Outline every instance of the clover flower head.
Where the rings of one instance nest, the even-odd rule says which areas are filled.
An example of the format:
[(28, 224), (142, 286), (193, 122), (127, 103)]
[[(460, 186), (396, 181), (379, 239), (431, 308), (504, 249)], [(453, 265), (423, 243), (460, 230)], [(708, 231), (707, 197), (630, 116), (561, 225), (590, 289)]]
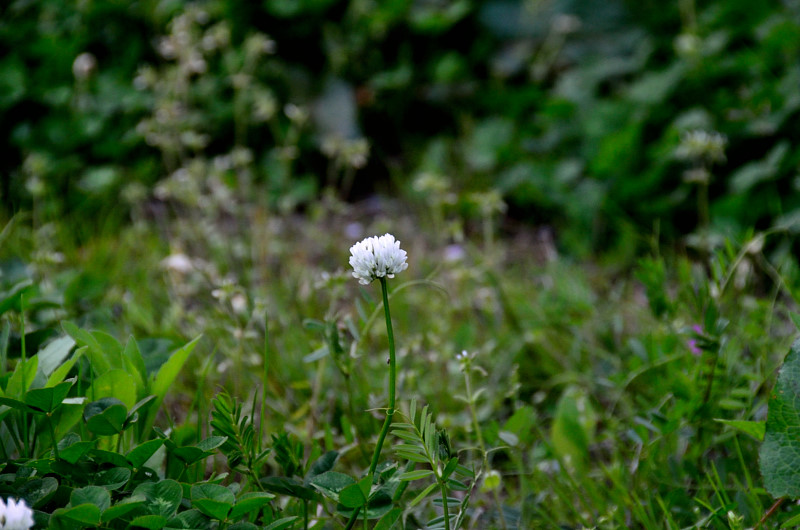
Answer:
[(682, 159), (697, 160), (701, 160), (705, 159), (709, 162), (725, 162), (725, 148), (727, 144), (727, 138), (723, 135), (714, 131), (710, 132), (702, 130), (693, 130), (687, 132), (682, 136), (680, 144), (676, 151), (677, 157)]
[(350, 248), (351, 255), (349, 262), (354, 270), (352, 274), (361, 284), (367, 285), (377, 278), (385, 277), (393, 278), (395, 274), (403, 271), (409, 266), (406, 262), (407, 255), (405, 251), (400, 248), (400, 242), (395, 240), (394, 236), (390, 234), (369, 237), (357, 243)]
[(34, 523), (33, 516), (33, 511), (26, 504), (24, 500), (16, 501), (10, 497), (4, 502), (0, 497), (0, 529), (5, 530), (28, 530), (33, 527)]

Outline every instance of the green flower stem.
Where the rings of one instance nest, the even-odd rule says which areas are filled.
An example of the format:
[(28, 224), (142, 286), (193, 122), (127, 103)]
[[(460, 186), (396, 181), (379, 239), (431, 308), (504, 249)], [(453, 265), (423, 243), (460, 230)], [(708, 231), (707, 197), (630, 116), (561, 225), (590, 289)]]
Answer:
[[(396, 398), (396, 363), (395, 344), (388, 300), (388, 290), (385, 276), (380, 278), (384, 310), (389, 346), (389, 403), (387, 411), (387, 415), (379, 435), (378, 439), (369, 469), (369, 475), (374, 475), (380, 457), (381, 449), (390, 427), (395, 410)], [(346, 530), (351, 529), (355, 523), (360, 513), (361, 508), (356, 508), (347, 525)]]
[(443, 480), (439, 477), (438, 479), (442, 496), (443, 513), (445, 525), (445, 530), (450, 530), (450, 520), (448, 498), (447, 485), (445, 480)]
[(378, 279), (381, 284), (389, 347), (389, 402), (386, 419), (381, 430), (369, 470), (370, 476), (374, 473), (377, 467), (383, 443), (389, 430), (393, 415), (395, 410), (396, 396), (396, 365), (395, 344), (388, 300), (388, 290), (385, 276)]

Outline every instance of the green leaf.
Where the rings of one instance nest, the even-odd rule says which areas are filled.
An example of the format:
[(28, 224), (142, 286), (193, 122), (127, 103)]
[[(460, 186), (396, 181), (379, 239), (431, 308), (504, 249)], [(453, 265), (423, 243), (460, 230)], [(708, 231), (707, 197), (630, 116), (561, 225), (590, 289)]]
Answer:
[(316, 460), (312, 465), (304, 480), (304, 485), (309, 485), (311, 479), (319, 475), (332, 469), (338, 457), (339, 453), (336, 451), (329, 451)]
[(175, 516), (169, 519), (167, 523), (167, 528), (172, 529), (181, 529), (194, 530), (209, 527), (209, 518), (196, 509), (187, 509), (189, 510), (182, 511)]
[(116, 467), (96, 474), (94, 481), (95, 485), (99, 486), (107, 490), (112, 491), (116, 490), (124, 486), (130, 480), (131, 474), (131, 470), (126, 467)]
[(420, 503), (431, 491), (438, 486), (438, 483), (434, 482), (427, 487), (423, 490), (409, 503), (409, 507), (413, 507)]
[(191, 487), (191, 493), (192, 505), (206, 515), (214, 519), (222, 521), (226, 520), (235, 502), (235, 496), (229, 489), (219, 485), (206, 483), (195, 485)]
[(49, 378), (54, 372), (64, 361), (76, 343), (70, 336), (63, 336), (52, 341), (36, 354), (39, 359), (38, 368), (45, 378)]
[(760, 421), (730, 420), (722, 419), (714, 419), (718, 422), (738, 430), (746, 434), (759, 441), (763, 441), (765, 435), (766, 421)]
[(25, 400), (26, 404), (39, 410), (45, 413), (50, 413), (60, 406), (62, 402), (66, 397), (74, 383), (74, 379), (69, 381), (65, 381), (53, 387), (43, 388), (30, 390), (26, 393)]
[(229, 530), (258, 530), (258, 527), (254, 524), (247, 521), (242, 521), (233, 524), (226, 528)]
[(33, 383), (37, 374), (38, 360), (38, 356), (34, 356), (23, 362), (20, 360), (17, 364), (14, 371), (9, 379), (6, 387), (4, 393), (6, 397), (17, 399), (23, 399), (23, 388), (27, 391)]
[(129, 410), (136, 402), (136, 385), (134, 377), (122, 369), (111, 369), (95, 378), (89, 395), (96, 399), (111, 397), (118, 399)]
[(63, 381), (76, 363), (83, 355), (85, 351), (85, 348), (80, 348), (75, 351), (71, 358), (59, 365), (49, 376), (45, 385), (47, 387), (53, 386)]
[(173, 352), (169, 359), (161, 366), (151, 386), (150, 392), (156, 396), (155, 403), (149, 408), (142, 432), (149, 432), (153, 425), (158, 412), (166, 394), (182, 369), (186, 361), (201, 338), (202, 334), (174, 352)]
[(61, 508), (54, 511), (51, 517), (57, 519), (67, 519), (72, 522), (77, 523), (82, 526), (97, 526), (100, 522), (101, 511), (96, 505), (87, 503), (67, 508)]
[(80, 458), (93, 448), (95, 441), (81, 441), (79, 436), (74, 433), (68, 433), (62, 440), (58, 442), (59, 456), (61, 459), (71, 464), (77, 463)]
[(43, 412), (39, 410), (29, 406), (23, 402), (15, 399), (4, 397), (0, 397), (0, 404), (10, 407), (14, 409), (34, 414), (43, 414)]
[(163, 439), (155, 439), (142, 443), (127, 453), (126, 458), (135, 469), (140, 469), (156, 452), (164, 443)]
[(133, 493), (135, 495), (143, 495), (146, 499), (151, 512), (164, 517), (164, 524), (168, 518), (175, 516), (183, 495), (181, 485), (177, 482), (170, 479), (165, 479), (156, 483), (150, 482), (145, 482), (136, 487)]
[(167, 517), (160, 515), (145, 515), (134, 518), (130, 523), (129, 527), (139, 527), (151, 530), (160, 530), (164, 529), (168, 520)]
[(342, 505), (348, 508), (355, 508), (364, 505), (367, 500), (358, 483), (347, 486), (338, 493), (339, 501)]
[(239, 498), (230, 513), (229, 518), (233, 520), (237, 519), (246, 514), (260, 509), (270, 503), (270, 502), (275, 496), (269, 493), (263, 492), (251, 492), (243, 495)]
[(556, 407), (555, 418), (551, 430), (551, 442), (554, 450), (561, 457), (567, 459), (574, 465), (580, 468), (584, 465), (588, 456), (588, 447), (594, 432), (595, 420), (593, 411), (585, 393), (576, 387), (568, 387), (561, 396)]
[(395, 525), (398, 520), (402, 514), (403, 510), (400, 508), (393, 508), (380, 519), (372, 530), (391, 530)]
[(87, 423), (87, 428), (96, 435), (115, 435), (121, 432), (127, 416), (127, 410), (124, 404), (119, 400), (113, 397), (104, 397), (104, 398), (86, 405), (83, 416)]
[(793, 344), (779, 372), (778, 379), (769, 401), (764, 440), (759, 452), (760, 458), (760, 466), (766, 489), (774, 498), (789, 497), (794, 499), (800, 497), (800, 439), (797, 435), (800, 425), (800, 350), (800, 338)]
[(77, 506), (87, 504), (92, 504), (98, 507), (101, 513), (110, 506), (110, 495), (108, 491), (101, 487), (95, 486), (88, 486), (73, 490), (70, 496), (70, 505)]
[(62, 323), (62, 327), (67, 334), (74, 339), (77, 344), (81, 346), (87, 346), (86, 355), (90, 358), (90, 363), (95, 373), (99, 375), (104, 373), (111, 369), (111, 364), (104, 353), (100, 344), (96, 338), (88, 331), (81, 329), (71, 322), (66, 321)]
[(434, 474), (433, 470), (417, 470), (401, 474), (398, 478), (402, 481), (411, 481), (420, 479), (425, 478)]
[(144, 505), (146, 501), (145, 497), (141, 495), (136, 495), (125, 498), (107, 509), (102, 513), (101, 518), (104, 523), (114, 519), (121, 517), (138, 508)]
[(20, 498), (24, 498), (32, 508), (39, 509), (47, 503), (57, 491), (59, 485), (57, 480), (52, 477), (45, 477), (43, 478), (35, 478), (26, 482), (15, 492)]
[(99, 464), (109, 464), (115, 467), (128, 467), (131, 465), (124, 456), (115, 452), (97, 449), (93, 449), (90, 453), (94, 460)]
[(335, 501), (339, 501), (339, 493), (347, 487), (357, 482), (350, 476), (338, 472), (328, 471), (313, 478), (309, 483), (325, 496)]
[(273, 522), (264, 528), (264, 530), (284, 530), (288, 528), (293, 525), (295, 521), (299, 520), (299, 516), (292, 516), (279, 519)]
[[(133, 336), (130, 336), (122, 352), (123, 362), (126, 370), (134, 375), (137, 383), (137, 388), (143, 392), (147, 389), (145, 382), (147, 378), (147, 374), (143, 358), (137, 343)], [(134, 370), (129, 369), (134, 368)]]
[(296, 479), (284, 477), (267, 477), (260, 480), (262, 487), (266, 490), (273, 493), (290, 496), (305, 500), (318, 501), (319, 497), (315, 490), (305, 486)]

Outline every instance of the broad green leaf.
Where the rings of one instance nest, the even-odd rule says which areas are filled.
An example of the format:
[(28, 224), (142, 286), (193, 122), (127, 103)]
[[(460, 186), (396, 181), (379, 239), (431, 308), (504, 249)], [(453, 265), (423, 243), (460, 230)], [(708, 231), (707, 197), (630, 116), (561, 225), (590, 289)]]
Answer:
[(46, 413), (50, 413), (60, 406), (62, 402), (69, 392), (74, 383), (74, 380), (69, 380), (52, 387), (29, 390), (26, 394), (25, 399), (26, 404), (39, 410)]
[(191, 487), (191, 498), (193, 506), (208, 516), (221, 521), (226, 520), (235, 502), (235, 497), (232, 491), (225, 487), (220, 485), (219, 484), (198, 484)]
[(124, 456), (115, 452), (97, 449), (93, 449), (90, 453), (94, 460), (99, 464), (109, 464), (116, 467), (129, 467), (130, 464)]
[(131, 470), (126, 467), (117, 467), (100, 472), (94, 478), (95, 485), (99, 486), (109, 491), (113, 491), (122, 487), (130, 480), (131, 474)]
[(147, 504), (152, 512), (165, 518), (164, 522), (175, 515), (180, 504), (183, 494), (181, 486), (178, 482), (170, 479), (165, 479), (156, 483), (150, 482), (143, 483), (136, 487), (133, 493), (135, 495), (143, 495), (147, 500)]
[(143, 358), (137, 343), (133, 336), (130, 336), (122, 352), (122, 356), (125, 369), (135, 377), (137, 382), (137, 387), (142, 394), (146, 391), (146, 386), (147, 374)]
[(174, 529), (196, 529), (208, 527), (208, 518), (198, 510), (194, 509), (189, 509), (179, 513), (167, 522), (167, 528)]
[(594, 433), (596, 418), (586, 395), (576, 387), (568, 387), (561, 396), (556, 407), (555, 416), (551, 431), (551, 441), (553, 449), (558, 455), (579, 468), (584, 465), (588, 456), (588, 448)]
[(400, 508), (393, 508), (380, 519), (372, 530), (391, 530), (399, 519), (402, 514), (403, 510)]
[(130, 523), (129, 527), (139, 527), (151, 530), (160, 530), (164, 529), (168, 520), (167, 517), (160, 515), (145, 515), (134, 518)]
[(196, 447), (204, 451), (212, 451), (217, 448), (223, 445), (227, 441), (227, 437), (221, 436), (211, 436), (197, 443)]
[(338, 493), (339, 501), (343, 506), (350, 508), (356, 508), (365, 504), (367, 500), (358, 483), (347, 486)]
[(766, 423), (765, 421), (754, 421), (736, 420), (714, 419), (716, 421), (738, 430), (746, 434), (759, 441), (763, 441), (765, 433)]
[(95, 442), (93, 441), (81, 441), (80, 437), (74, 433), (68, 433), (62, 440), (58, 442), (59, 456), (61, 459), (71, 464), (74, 464), (94, 446)]
[(231, 525), (226, 529), (231, 530), (258, 530), (258, 527), (254, 524), (247, 521), (241, 521)]
[(39, 509), (47, 503), (57, 491), (59, 485), (57, 480), (52, 477), (45, 477), (43, 478), (35, 478), (26, 482), (15, 492), (20, 498), (24, 498), (32, 508)]
[(78, 360), (84, 355), (87, 348), (83, 347), (77, 349), (73, 355), (66, 361), (60, 364), (50, 375), (47, 380), (46, 386), (48, 387), (56, 385), (64, 380)]
[(102, 521), (105, 522), (121, 517), (138, 508), (144, 505), (146, 501), (145, 497), (141, 495), (135, 495), (123, 499), (103, 512), (101, 516)]
[(293, 516), (289, 517), (285, 517), (272, 522), (272, 523), (265, 527), (264, 526), (264, 530), (284, 530), (292, 526), (299, 518), (298, 516)]
[(36, 377), (38, 364), (38, 357), (35, 356), (28, 359), (24, 362), (20, 360), (17, 364), (14, 371), (9, 379), (3, 396), (15, 399), (22, 399), (24, 392), (30, 389)]
[(336, 451), (329, 451), (316, 460), (312, 465), (304, 480), (304, 485), (309, 485), (311, 479), (323, 473), (332, 469), (338, 457), (339, 453)]
[(259, 509), (268, 504), (275, 496), (269, 493), (263, 492), (252, 492), (242, 495), (237, 501), (229, 515), (229, 519), (237, 519), (244, 515)]
[(156, 396), (156, 400), (149, 408), (143, 428), (143, 432), (149, 432), (153, 425), (158, 411), (168, 391), (182, 369), (189, 356), (192, 352), (201, 338), (202, 334), (191, 341), (171, 354), (170, 358), (161, 366), (151, 385), (150, 392)]
[(67, 334), (74, 339), (77, 344), (81, 346), (87, 346), (86, 355), (90, 358), (90, 363), (95, 373), (99, 375), (104, 373), (111, 369), (111, 364), (103, 353), (101, 345), (93, 335), (89, 332), (80, 328), (73, 323), (68, 321), (64, 321), (61, 326)]
[(107, 397), (114, 397), (124, 404), (127, 410), (134, 406), (136, 402), (136, 383), (134, 377), (122, 369), (111, 369), (95, 378), (89, 394), (86, 394), (97, 400)]
[(101, 510), (95, 504), (88, 503), (66, 508), (57, 509), (52, 515), (53, 518), (65, 518), (72, 522), (77, 523), (82, 526), (97, 526), (100, 522)]
[(775, 498), (788, 497), (793, 499), (800, 498), (800, 438), (796, 435), (800, 427), (800, 338), (793, 344), (779, 372), (777, 382), (769, 400), (764, 440), (759, 452), (761, 471), (767, 491)]
[(43, 414), (43, 412), (30, 406), (23, 402), (18, 400), (5, 397), (0, 397), (0, 405), (4, 405), (16, 410), (18, 410), (35, 414)]
[(52, 341), (36, 354), (39, 359), (38, 368), (45, 378), (49, 378), (54, 371), (62, 364), (76, 343), (70, 336), (63, 336)]
[(98, 435), (114, 435), (120, 433), (127, 417), (127, 409), (118, 399), (111, 397), (105, 397), (97, 401), (87, 404), (84, 410), (84, 418), (90, 431)]
[(101, 513), (110, 506), (110, 493), (105, 489), (98, 486), (87, 486), (85, 487), (73, 490), (70, 496), (70, 505), (77, 506), (85, 504), (92, 504), (98, 507)]
[(186, 465), (190, 465), (212, 455), (214, 453), (204, 451), (195, 446), (186, 446), (184, 447), (176, 447), (169, 451), (171, 454), (186, 464)]
[(127, 453), (126, 457), (134, 469), (140, 469), (164, 443), (162, 439), (155, 439), (142, 443)]
[(351, 477), (342, 473), (331, 471), (319, 474), (311, 480), (310, 484), (318, 490), (325, 496), (335, 501), (339, 501), (339, 493), (347, 487), (357, 482)]
[(306, 500), (314, 501), (318, 501), (320, 498), (315, 490), (309, 487), (305, 486), (297, 480), (293, 478), (281, 477), (265, 477), (260, 482), (264, 489), (270, 492), (282, 495), (286, 495)]

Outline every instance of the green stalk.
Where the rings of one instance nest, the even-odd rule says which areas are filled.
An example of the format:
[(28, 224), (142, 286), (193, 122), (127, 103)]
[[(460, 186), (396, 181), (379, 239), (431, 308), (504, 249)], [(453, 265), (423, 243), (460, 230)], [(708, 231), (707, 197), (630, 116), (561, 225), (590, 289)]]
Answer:
[(52, 441), (54, 456), (55, 460), (59, 460), (58, 443), (56, 437), (55, 430), (53, 425), (52, 412), (47, 414), (48, 423)]
[[(378, 439), (369, 469), (369, 475), (373, 475), (377, 467), (382, 447), (389, 430), (395, 410), (396, 398), (396, 365), (395, 344), (388, 300), (388, 290), (385, 276), (380, 278), (384, 310), (389, 346), (389, 366), (390, 370), (389, 379), (389, 405), (387, 411), (387, 415), (379, 435)], [(355, 523), (360, 513), (361, 508), (356, 508), (347, 525), (345, 530), (350, 530)]]
[(443, 506), (443, 511), (445, 526), (445, 530), (450, 530), (450, 521), (448, 500), (447, 489), (446, 481), (439, 477), (438, 478), (439, 482), (442, 496)]
[(267, 409), (267, 391), (269, 371), (269, 322), (265, 311), (265, 316), (264, 323), (265, 327), (263, 367), (262, 378), (262, 394), (259, 429), (259, 440), (258, 447), (260, 453), (261, 451), (265, 432), (265, 428)]
[(385, 277), (379, 278), (381, 284), (385, 317), (389, 344), (389, 367), (390, 371), (389, 380), (389, 404), (385, 421), (381, 430), (369, 470), (370, 476), (374, 473), (377, 467), (383, 443), (389, 430), (393, 415), (395, 410), (396, 396), (396, 367), (395, 344), (388, 300), (388, 291)]
[[(25, 337), (26, 333), (25, 327), (24, 302), (24, 292), (20, 297), (21, 336), (21, 355), (22, 377), (22, 390), (23, 400), (27, 390), (27, 370), (28, 372), (26, 349), (26, 341)], [(28, 422), (28, 414), (23, 410), (21, 412), (23, 435), (23, 457), (27, 458), (29, 455), (29, 444), (30, 440)]]

